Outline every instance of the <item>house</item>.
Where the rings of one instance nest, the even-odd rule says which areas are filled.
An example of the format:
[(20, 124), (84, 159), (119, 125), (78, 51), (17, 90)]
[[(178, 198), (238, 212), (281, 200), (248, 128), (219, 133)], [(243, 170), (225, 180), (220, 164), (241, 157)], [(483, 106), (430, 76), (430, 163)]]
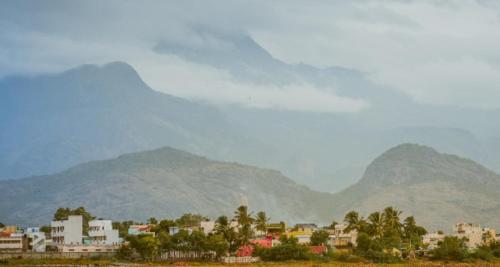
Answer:
[(25, 234), (28, 240), (28, 248), (30, 251), (37, 252), (45, 252), (46, 250), (46, 236), (44, 232), (41, 232), (39, 227), (30, 227), (26, 229)]
[(0, 252), (23, 252), (28, 250), (28, 244), (26, 236), (22, 233), (12, 233), (4, 231), (0, 233)]
[(302, 223), (300, 224), (296, 224), (294, 228), (295, 231), (298, 231), (303, 232), (309, 234), (311, 234), (316, 231), (320, 229), (319, 228), (316, 224), (310, 223)]
[(213, 232), (215, 228), (215, 221), (201, 221), (200, 224), (200, 230), (204, 232), (207, 235)]
[(152, 231), (152, 225), (131, 225), (128, 230), (128, 235), (150, 235), (155, 236), (155, 232)]
[(349, 232), (345, 232), (345, 230), (347, 226), (346, 224), (338, 224), (332, 229), (326, 230), (330, 233), (329, 238), (330, 245), (332, 248), (341, 249), (347, 249), (351, 247), (355, 247), (357, 244), (357, 240), (358, 234), (356, 230), (351, 231)]
[(266, 235), (276, 237), (274, 238), (279, 238), (286, 230), (286, 224), (284, 223), (271, 223), (267, 225), (266, 230)]
[(309, 244), (310, 242), (310, 238), (312, 234), (312, 232), (298, 231), (293, 230), (286, 233), (287, 237), (289, 238), (291, 237), (296, 238), (299, 244)]
[(120, 242), (118, 230), (112, 228), (112, 220), (90, 220), (89, 223), (88, 235), (90, 239), (90, 243), (93, 245), (109, 245), (121, 243)]
[(77, 245), (82, 244), (83, 235), (82, 237), (83, 229), (83, 217), (80, 215), (69, 215), (67, 220), (53, 221), (51, 223), (51, 234), (54, 245)]
[(479, 224), (467, 223), (458, 223), (454, 225), (453, 230), (453, 236), (455, 236), (461, 239), (464, 239), (466, 245), (469, 249), (473, 249), (477, 247), (483, 243), (483, 233), (485, 233)]
[(437, 248), (439, 243), (443, 241), (445, 236), (444, 233), (440, 232), (436, 232), (434, 233), (429, 233), (423, 236), (423, 244), (426, 245), (428, 250), (431, 250)]

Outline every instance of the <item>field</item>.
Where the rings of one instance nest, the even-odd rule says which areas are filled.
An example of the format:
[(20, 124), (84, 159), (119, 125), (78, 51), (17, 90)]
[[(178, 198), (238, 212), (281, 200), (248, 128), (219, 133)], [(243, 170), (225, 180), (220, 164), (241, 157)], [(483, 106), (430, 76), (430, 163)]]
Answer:
[(491, 266), (500, 267), (500, 262), (485, 262), (463, 263), (450, 263), (442, 262), (418, 261), (409, 263), (393, 264), (354, 263), (336, 262), (321, 263), (319, 262), (282, 262), (278, 263), (270, 262), (266, 262), (250, 264), (213, 264), (183, 262), (171, 263), (139, 263), (119, 262), (107, 260), (92, 260), (88, 259), (72, 260), (63, 259), (59, 260), (45, 260), (41, 261), (22, 259), (14, 259), (16, 260), (0, 261), (0, 266), (116, 266), (131, 267), (148, 266), (152, 267), (157, 266), (187, 266), (199, 267), (203, 266), (210, 267), (220, 267), (224, 266), (241, 267), (297, 267), (301, 266), (310, 267), (357, 267), (361, 266), (374, 267), (378, 266), (399, 267), (414, 266), (419, 267), (436, 266), (460, 267), (477, 266), (482, 266), (486, 267)]

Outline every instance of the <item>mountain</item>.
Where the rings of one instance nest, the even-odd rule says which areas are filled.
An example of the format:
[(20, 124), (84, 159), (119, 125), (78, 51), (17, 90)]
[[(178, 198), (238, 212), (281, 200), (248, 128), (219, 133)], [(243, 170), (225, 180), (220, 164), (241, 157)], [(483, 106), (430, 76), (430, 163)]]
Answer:
[(242, 203), (247, 203), (252, 211), (265, 210), (274, 221), (285, 220), (294, 222), (303, 221), (329, 222), (332, 203), (330, 194), (314, 192), (304, 186), (299, 185), (276, 171), (232, 163), (215, 161), (171, 148), (166, 147), (156, 150), (122, 155), (115, 159), (85, 163), (53, 175), (12, 180), (0, 181), (0, 217), (3, 223), (44, 224), (49, 222), (55, 210), (59, 207), (71, 207), (84, 206), (97, 216), (118, 220), (133, 219), (143, 221), (152, 216), (160, 218), (173, 218), (189, 212), (215, 217), (224, 214), (232, 216), (235, 209)]
[[(435, 147), (441, 151), (473, 159), (495, 170), (500, 170), (500, 143), (496, 137), (490, 138), (479, 136), (473, 131), (487, 126), (496, 127), (486, 115), (473, 112), (434, 108), (414, 103), (409, 99), (390, 90), (374, 86), (360, 72), (339, 68), (320, 69), (304, 64), (288, 64), (276, 59), (248, 36), (207, 36), (232, 49), (217, 49), (211, 46), (185, 47), (162, 43), (155, 48), (160, 53), (173, 53), (186, 59), (228, 70), (243, 83), (261, 77), (259, 82), (276, 85), (304, 80), (327, 91), (333, 83), (341, 96), (367, 98), (371, 105), (369, 110), (354, 114), (323, 114), (293, 111), (254, 109), (231, 106), (214, 106), (183, 99), (153, 90), (145, 84), (134, 69), (126, 63), (116, 62), (101, 66), (85, 65), (62, 73), (29, 77), (8, 77), (0, 80), (0, 180), (55, 173), (84, 162), (114, 158), (125, 153), (137, 152), (168, 146), (217, 160), (232, 161), (278, 170), (299, 183), (318, 191), (337, 192), (353, 184), (360, 179), (365, 168), (371, 160), (390, 147), (405, 142), (417, 143)], [(472, 117), (477, 124), (459, 124), (462, 119)]]
[(500, 227), (500, 204), (498, 200), (498, 193), (500, 189), (500, 175), (495, 173), (471, 160), (452, 155), (440, 153), (429, 147), (412, 144), (403, 144), (390, 149), (377, 158), (368, 166), (363, 177), (358, 183), (335, 195), (333, 202), (335, 203), (335, 214), (344, 214), (349, 210), (357, 210), (366, 215), (371, 212), (382, 209), (387, 206), (394, 206), (404, 211), (406, 215), (414, 215), (418, 222), (434, 230), (441, 229), (446, 231), (450, 229), (453, 223), (462, 221), (479, 223), (497, 228)]
[(58, 74), (33, 77), (12, 77), (0, 80), (0, 152), (0, 179), (17, 178), (32, 175), (39, 175), (55, 173), (83, 162), (112, 158), (122, 154), (158, 148), (166, 145), (215, 158), (236, 158), (245, 159), (245, 155), (252, 155), (252, 150), (257, 148), (261, 152), (267, 150), (232, 128), (225, 117), (216, 108), (196, 103), (155, 91), (146, 85), (130, 65), (119, 61), (102, 66), (86, 65)]

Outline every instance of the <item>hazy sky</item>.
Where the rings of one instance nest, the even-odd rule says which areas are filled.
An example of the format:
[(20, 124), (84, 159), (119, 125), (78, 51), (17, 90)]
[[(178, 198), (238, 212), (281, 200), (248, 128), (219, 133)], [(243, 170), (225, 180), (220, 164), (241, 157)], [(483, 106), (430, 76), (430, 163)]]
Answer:
[(426, 1), (178, 1), (25, 1), (0, 1), (0, 76), (61, 71), (85, 63), (101, 64), (111, 61), (126, 61), (135, 67), (146, 82), (156, 89), (177, 95), (211, 102), (238, 104), (262, 108), (272, 108), (320, 112), (356, 112), (367, 108), (371, 104), (362, 99), (353, 99), (336, 95), (334, 91), (326, 91), (305, 82), (299, 82), (282, 86), (270, 84), (250, 84), (237, 81), (227, 71), (187, 60), (171, 55), (158, 54), (152, 49), (161, 41), (173, 42), (183, 46), (215, 45), (199, 38), (199, 28), (222, 33), (247, 34), (276, 58), (288, 63), (306, 63), (318, 67), (339, 66), (362, 71), (372, 82), (405, 92), (419, 102), (437, 105), (465, 106), (485, 109), (500, 108), (500, 1), (444, 0)]

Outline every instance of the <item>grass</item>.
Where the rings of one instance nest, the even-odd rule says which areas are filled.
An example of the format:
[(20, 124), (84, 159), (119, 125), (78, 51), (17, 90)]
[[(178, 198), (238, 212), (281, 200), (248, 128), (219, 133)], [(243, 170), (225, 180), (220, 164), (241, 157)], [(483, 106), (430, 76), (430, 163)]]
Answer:
[(437, 261), (418, 261), (405, 263), (391, 264), (357, 263), (333, 262), (298, 261), (284, 262), (264, 262), (249, 264), (226, 264), (210, 263), (188, 262), (184, 262), (168, 263), (164, 262), (144, 263), (140, 263), (120, 262), (109, 260), (75, 259), (45, 259), (41, 260), (27, 259), (13, 259), (5, 261), (0, 261), (0, 266), (86, 266), (120, 266), (129, 267), (148, 266), (152, 267), (157, 266), (192, 266), (221, 267), (225, 266), (238, 267), (309, 267), (359, 267), (363, 266), (370, 267), (386, 266), (391, 267), (428, 267), (438, 266), (455, 267), (470, 267), (474, 266), (495, 267), (500, 267), (500, 262), (484, 262), (462, 263), (449, 263)]

